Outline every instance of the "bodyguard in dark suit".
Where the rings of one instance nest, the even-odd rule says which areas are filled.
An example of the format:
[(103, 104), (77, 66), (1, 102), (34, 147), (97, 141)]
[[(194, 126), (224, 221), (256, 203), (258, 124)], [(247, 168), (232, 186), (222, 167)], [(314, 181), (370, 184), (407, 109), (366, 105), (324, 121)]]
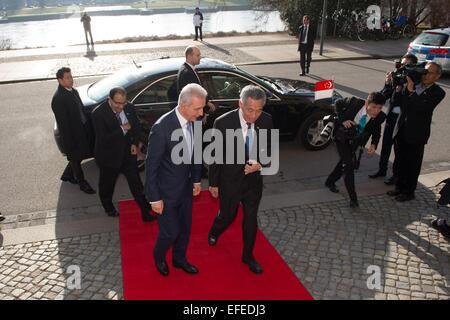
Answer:
[(94, 153), (96, 161), (100, 169), (99, 188), (100, 199), (105, 212), (110, 216), (117, 216), (118, 213), (112, 202), (112, 198), (117, 178), (120, 173), (124, 174), (127, 180), (131, 193), (138, 204), (140, 208), (143, 220), (148, 221), (155, 220), (150, 215), (150, 207), (143, 193), (143, 185), (138, 172), (137, 161), (137, 156), (139, 144), (141, 140), (141, 130), (140, 125), (134, 110), (134, 106), (126, 100), (126, 91), (122, 88), (118, 87), (111, 90), (108, 100), (93, 110), (92, 117), (96, 135)]
[(73, 86), (73, 79), (70, 68), (63, 67), (57, 71), (56, 75), (59, 85), (52, 99), (51, 106), (55, 116), (60, 136), (61, 146), (69, 162), (61, 176), (61, 180), (70, 182), (74, 184), (78, 183), (81, 190), (86, 193), (90, 194), (94, 194), (95, 192), (84, 178), (84, 174), (81, 165), (81, 161), (92, 157), (92, 145), (93, 137), (92, 128), (88, 116), (85, 112), (83, 104), (77, 91)]
[[(164, 277), (170, 273), (166, 260), (167, 252), (171, 246), (173, 250), (172, 263), (175, 268), (180, 268), (190, 274), (198, 274), (198, 269), (189, 263), (186, 255), (190, 234), (192, 218), (192, 198), (200, 193), (201, 189), (200, 183), (201, 179), (201, 162), (197, 164), (193, 162), (193, 151), (196, 144), (201, 142), (194, 141), (193, 122), (203, 115), (203, 109), (207, 93), (199, 84), (189, 84), (183, 88), (180, 94), (177, 107), (160, 118), (153, 126), (150, 132), (146, 162), (146, 173), (145, 194), (157, 216), (159, 227), (159, 232), (153, 252), (156, 268)], [(183, 147), (181, 154), (177, 151), (180, 145)], [(178, 134), (179, 139), (171, 137)], [(201, 130), (201, 124), (195, 129)]]
[(314, 46), (314, 42), (316, 35), (316, 29), (311, 25), (309, 16), (305, 15), (303, 18), (303, 25), (299, 29), (299, 39), (298, 50), (300, 53), (300, 62), (302, 73), (301, 71), (300, 76), (303, 76), (309, 72), (312, 54)]
[[(384, 177), (387, 173), (389, 160), (393, 144), (394, 143), (393, 138), (394, 129), (396, 125), (398, 117), (400, 113), (400, 106), (394, 105), (392, 99), (395, 88), (392, 71), (386, 75), (385, 85), (381, 92), (382, 92), (386, 99), (389, 99), (389, 107), (386, 113), (386, 121), (383, 133), (382, 144), (382, 148), (380, 153), (379, 168), (376, 173), (369, 175), (370, 178)], [(405, 54), (401, 60), (401, 66), (410, 65), (416, 65), (418, 61), (416, 56), (412, 54)], [(398, 173), (398, 164), (394, 159), (393, 174), (389, 179), (385, 180), (385, 184), (390, 185), (394, 184)]]
[(430, 137), (431, 123), (434, 110), (437, 106), (445, 97), (445, 91), (435, 83), (441, 77), (442, 71), (440, 64), (429, 62), (426, 66), (427, 73), (423, 75), (420, 83), (415, 85), (413, 81), (408, 77), (407, 85), (396, 93), (393, 99), (395, 104), (401, 106), (401, 112), (394, 135), (395, 135), (395, 145), (396, 161), (398, 161), (398, 177), (395, 190), (388, 191), (388, 195), (396, 197), (396, 200), (402, 202), (411, 200), (415, 198), (414, 194), (417, 184), (421, 169), (425, 145)]
[(359, 206), (355, 187), (354, 174), (355, 166), (353, 154), (358, 146), (365, 146), (371, 136), (372, 137), (370, 146), (368, 150), (368, 154), (374, 154), (376, 150), (381, 134), (381, 126), (385, 119), (385, 114), (381, 111), (385, 101), (384, 95), (378, 92), (371, 92), (366, 100), (364, 100), (354, 97), (342, 99), (336, 102), (336, 111), (339, 119), (335, 125), (334, 134), (334, 138), (340, 159), (335, 168), (328, 177), (325, 184), (332, 192), (339, 192), (335, 184), (344, 174), (345, 185), (350, 199), (350, 207), (355, 208)]
[[(178, 95), (185, 86), (191, 83), (202, 85), (201, 80), (194, 67), (200, 64), (201, 57), (201, 53), (198, 47), (194, 46), (188, 46), (185, 51), (186, 61), (180, 67), (177, 76), (177, 91)], [(215, 111), (215, 105), (211, 102), (209, 102), (207, 96), (204, 112), (207, 113), (211, 113)]]
[[(254, 257), (253, 252), (257, 231), (257, 212), (262, 195), (263, 183), (261, 171), (260, 155), (265, 144), (268, 154), (271, 148), (270, 139), (261, 144), (260, 131), (266, 129), (269, 133), (267, 137), (270, 137), (270, 131), (274, 126), (270, 115), (262, 111), (266, 100), (266, 94), (262, 89), (256, 86), (249, 85), (242, 89), (239, 104), (240, 108), (229, 112), (216, 119), (213, 127), (226, 138), (226, 130), (238, 130), (234, 143), (223, 138), (224, 155), (233, 152), (235, 158), (233, 164), (215, 162), (210, 167), (209, 183), (212, 196), (220, 199), (220, 209), (209, 232), (208, 241), (210, 245), (216, 245), (218, 239), (233, 221), (237, 213), (238, 207), (242, 204), (244, 214), (243, 221), (243, 245), (242, 262), (247, 264), (252, 272), (259, 274), (264, 271)], [(238, 153), (246, 155), (244, 161), (239, 162)]]

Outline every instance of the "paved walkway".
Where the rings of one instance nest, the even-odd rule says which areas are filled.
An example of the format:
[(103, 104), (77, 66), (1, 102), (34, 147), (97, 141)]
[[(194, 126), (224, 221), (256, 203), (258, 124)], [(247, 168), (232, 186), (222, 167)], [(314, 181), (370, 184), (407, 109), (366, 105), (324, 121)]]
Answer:
[[(102, 44), (95, 46), (95, 51), (86, 51), (86, 47), (81, 45), (77, 46), (0, 51), (0, 84), (28, 80), (35, 80), (54, 79), (54, 75), (61, 66), (68, 66), (72, 68), (75, 77), (110, 74), (122, 68), (133, 64), (133, 60), (138, 63), (163, 57), (174, 57), (183, 56), (185, 47), (191, 44), (197, 44), (201, 49), (203, 56), (218, 59), (238, 65), (249, 64), (297, 62), (299, 58), (297, 50), (297, 39), (284, 33), (277, 33), (273, 34), (228, 37), (205, 39), (204, 43), (190, 40), (173, 40), (110, 44)], [(384, 58), (398, 57), (404, 54), (409, 42), (404, 40), (394, 41), (389, 40), (378, 42), (374, 41), (362, 42), (338, 40), (327, 40), (324, 46), (323, 56), (319, 55), (319, 43), (317, 43), (313, 55), (313, 60), (327, 60), (360, 59), (377, 57)]]
[[(258, 216), (260, 228), (302, 282), (316, 299), (450, 299), (450, 242), (429, 226), (434, 217), (447, 217), (450, 209), (436, 207), (437, 190), (433, 187), (442, 176), (450, 176), (450, 171), (421, 175), (422, 188), (417, 192), (417, 200), (399, 204), (385, 194), (385, 188), (360, 184), (360, 209), (355, 211), (348, 208), (348, 199), (342, 194), (332, 194), (322, 187), (323, 181), (311, 182), (309, 190), (265, 196)], [(0, 299), (122, 299), (122, 284), (118, 220), (107, 217), (96, 207), (73, 210), (58, 218), (43, 218), (38, 215), (8, 216), (3, 234), (4, 246), (0, 248)], [(79, 270), (80, 288), (74, 288), (74, 270)], [(373, 288), (366, 285), (374, 269), (380, 276), (371, 282)], [(29, 227), (16, 225), (20, 219)]]

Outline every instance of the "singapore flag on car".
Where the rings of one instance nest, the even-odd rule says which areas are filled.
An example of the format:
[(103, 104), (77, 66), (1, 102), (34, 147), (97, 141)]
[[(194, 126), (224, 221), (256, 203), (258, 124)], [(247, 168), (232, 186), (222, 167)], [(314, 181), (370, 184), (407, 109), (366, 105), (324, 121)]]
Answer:
[(316, 82), (315, 85), (315, 100), (330, 99), (333, 97), (334, 85), (333, 80), (323, 80), (325, 81)]

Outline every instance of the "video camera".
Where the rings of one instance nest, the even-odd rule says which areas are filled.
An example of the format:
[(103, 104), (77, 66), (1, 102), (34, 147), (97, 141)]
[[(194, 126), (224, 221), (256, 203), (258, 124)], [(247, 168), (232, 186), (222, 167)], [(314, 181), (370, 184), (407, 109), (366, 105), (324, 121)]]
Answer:
[(407, 76), (411, 78), (415, 85), (420, 83), (423, 75), (427, 74), (427, 69), (425, 69), (425, 63), (417, 64), (416, 65), (412, 64), (408, 64), (402, 66), (400, 61), (396, 59), (395, 64), (395, 71), (392, 72), (393, 83), (393, 87), (401, 86), (407, 83)]

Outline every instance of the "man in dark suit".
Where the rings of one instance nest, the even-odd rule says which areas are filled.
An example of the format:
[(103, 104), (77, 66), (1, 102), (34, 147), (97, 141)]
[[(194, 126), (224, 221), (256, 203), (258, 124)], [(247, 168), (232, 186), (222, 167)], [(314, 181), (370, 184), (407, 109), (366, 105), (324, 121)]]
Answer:
[(440, 77), (442, 73), (441, 66), (434, 62), (429, 62), (426, 66), (427, 73), (423, 75), (420, 83), (415, 84), (410, 77), (407, 77), (407, 83), (404, 88), (399, 88), (393, 97), (394, 104), (401, 106), (401, 111), (394, 134), (394, 145), (396, 157), (396, 161), (398, 161), (398, 177), (395, 190), (388, 191), (388, 195), (395, 196), (395, 199), (400, 202), (409, 201), (415, 198), (414, 194), (417, 184), (421, 169), (425, 145), (430, 137), (432, 116), (434, 110), (437, 106), (445, 97), (445, 91), (435, 83)]
[[(180, 67), (177, 75), (177, 91), (179, 96), (181, 91), (187, 84), (194, 83), (202, 85), (201, 80), (194, 67), (200, 64), (201, 57), (201, 53), (198, 47), (194, 46), (188, 46), (185, 51), (185, 55), (186, 59), (185, 63)], [(215, 111), (215, 105), (206, 98), (206, 103), (204, 111), (206, 114), (211, 113)]]
[(92, 148), (93, 134), (91, 125), (88, 116), (85, 112), (83, 104), (77, 91), (73, 86), (73, 79), (70, 68), (63, 67), (58, 70), (56, 75), (59, 85), (52, 99), (51, 106), (55, 116), (60, 136), (61, 146), (69, 162), (64, 171), (61, 177), (61, 181), (67, 181), (74, 184), (78, 183), (81, 190), (88, 194), (94, 194), (95, 192), (84, 178), (84, 174), (81, 165), (81, 161), (92, 157)]
[[(263, 273), (263, 269), (256, 260), (253, 254), (257, 231), (257, 213), (262, 194), (263, 182), (260, 170), (263, 169), (259, 159), (265, 145), (269, 153), (271, 148), (270, 139), (266, 142), (260, 139), (260, 130), (269, 130), (269, 136), (273, 125), (271, 116), (263, 111), (266, 100), (266, 93), (257, 86), (250, 85), (242, 88), (238, 109), (228, 112), (215, 120), (214, 127), (222, 136), (226, 138), (226, 131), (230, 129), (237, 132), (237, 136), (230, 141), (223, 140), (223, 154), (235, 154), (234, 162), (230, 164), (219, 161), (211, 164), (209, 177), (210, 191), (213, 197), (220, 197), (220, 209), (209, 232), (208, 239), (209, 245), (215, 246), (219, 237), (234, 220), (240, 203), (242, 203), (244, 215), (243, 220), (243, 240), (244, 244), (242, 258), (242, 262), (248, 265), (251, 271), (257, 274)], [(239, 161), (239, 154), (246, 156)]]
[(302, 72), (301, 71), (300, 76), (305, 76), (305, 72), (309, 74), (309, 71), (313, 49), (314, 49), (314, 42), (316, 35), (316, 29), (311, 24), (310, 16), (306, 15), (303, 18), (303, 25), (299, 29), (299, 37), (298, 50), (300, 53), (300, 64)]
[(381, 126), (385, 119), (385, 114), (381, 111), (386, 99), (383, 94), (379, 92), (371, 92), (366, 100), (364, 100), (354, 97), (342, 99), (336, 102), (336, 111), (338, 118), (334, 132), (334, 138), (339, 156), (339, 160), (335, 168), (328, 177), (325, 184), (332, 192), (339, 192), (335, 184), (344, 174), (345, 185), (350, 199), (350, 208), (356, 208), (359, 206), (356, 193), (354, 177), (355, 163), (355, 153), (358, 146), (365, 146), (371, 136), (372, 137), (368, 152), (370, 154), (374, 154), (376, 150), (381, 134)]
[(139, 144), (141, 140), (141, 128), (132, 104), (126, 101), (126, 91), (120, 87), (116, 87), (111, 90), (107, 101), (94, 109), (92, 113), (92, 119), (96, 135), (95, 142), (94, 155), (97, 163), (100, 169), (99, 186), (99, 194), (102, 205), (108, 216), (117, 216), (118, 213), (112, 202), (112, 198), (117, 178), (120, 173), (124, 174), (126, 178), (131, 192), (140, 208), (143, 221), (151, 221), (156, 219), (150, 215), (150, 207), (143, 193), (143, 185), (138, 172), (137, 161), (137, 156)]
[[(147, 152), (145, 193), (151, 205), (152, 210), (156, 213), (160, 230), (155, 245), (153, 254), (157, 270), (165, 277), (170, 273), (166, 260), (166, 254), (171, 246), (173, 250), (172, 263), (175, 268), (180, 268), (190, 274), (198, 274), (198, 269), (188, 262), (186, 254), (190, 235), (192, 216), (192, 198), (201, 192), (201, 160), (199, 164), (193, 162), (194, 148), (198, 151), (198, 145), (202, 141), (194, 141), (193, 123), (202, 116), (207, 93), (199, 84), (189, 84), (183, 88), (180, 94), (177, 107), (164, 115), (154, 124), (150, 132)], [(194, 128), (201, 131), (201, 124)], [(181, 153), (177, 151), (181, 144), (182, 148)]]
[[(381, 91), (388, 100), (389, 98), (389, 107), (387, 111), (386, 121), (383, 134), (382, 143), (382, 148), (380, 153), (379, 168), (377, 172), (368, 176), (371, 178), (385, 177), (387, 173), (389, 159), (393, 144), (393, 133), (400, 111), (400, 106), (395, 106), (392, 101), (393, 94), (395, 89), (395, 84), (392, 71), (386, 75), (385, 87)], [(400, 61), (401, 66), (410, 65), (416, 65), (418, 61), (417, 57), (412, 54), (405, 54)], [(394, 160), (393, 174), (390, 178), (385, 180), (385, 184), (390, 185), (394, 184), (397, 176), (398, 166)]]

